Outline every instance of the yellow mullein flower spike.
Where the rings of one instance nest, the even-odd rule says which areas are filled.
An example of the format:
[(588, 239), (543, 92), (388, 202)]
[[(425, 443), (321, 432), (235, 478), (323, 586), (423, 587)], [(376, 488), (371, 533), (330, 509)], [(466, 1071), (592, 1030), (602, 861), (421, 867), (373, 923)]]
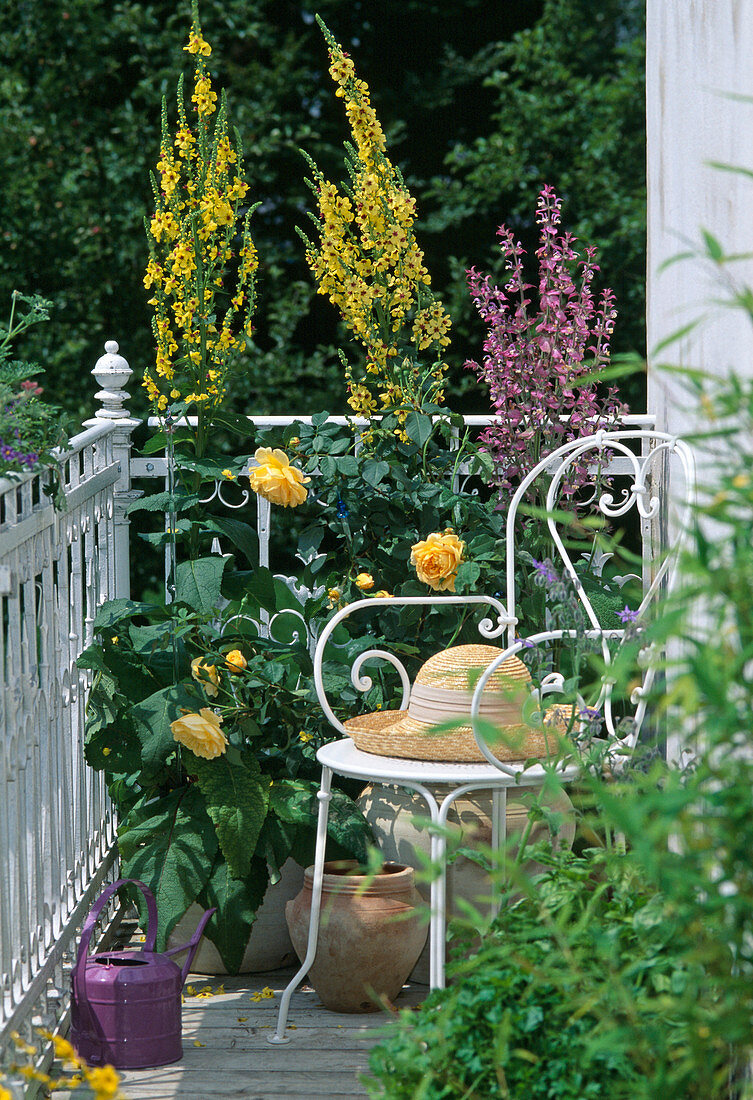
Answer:
[[(255, 301), (254, 279), (258, 263), (249, 227), (250, 212), (240, 212), (248, 200), (241, 159), (231, 139), (225, 101), (215, 88), (206, 61), (212, 51), (195, 16), (185, 49), (194, 67), (191, 89), (184, 99), (181, 83), (178, 93), (178, 124), (173, 135), (169, 134), (166, 107), (163, 111), (161, 147), (154, 180), (155, 210), (148, 224), (150, 252), (143, 285), (153, 292), (149, 302), (154, 311), (155, 365), (145, 373), (144, 386), (154, 410), (163, 414), (172, 400), (197, 406), (200, 424), (206, 427), (225, 399), (227, 378), (238, 352), (246, 347), (245, 337), (253, 332), (252, 317)], [(231, 280), (225, 265), (233, 263), (236, 274)]]

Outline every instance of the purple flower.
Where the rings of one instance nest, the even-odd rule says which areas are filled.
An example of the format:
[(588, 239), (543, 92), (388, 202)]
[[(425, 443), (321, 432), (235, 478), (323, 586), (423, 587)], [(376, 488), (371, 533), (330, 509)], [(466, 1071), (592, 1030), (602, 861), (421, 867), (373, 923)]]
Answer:
[(535, 574), (534, 579), (535, 583), (542, 585), (547, 585), (555, 583), (559, 580), (559, 578), (548, 558), (543, 561), (536, 561), (535, 558), (532, 562)]
[(639, 611), (630, 609), (627, 605), (626, 607), (620, 611), (614, 612), (623, 623), (634, 623), (639, 617)]

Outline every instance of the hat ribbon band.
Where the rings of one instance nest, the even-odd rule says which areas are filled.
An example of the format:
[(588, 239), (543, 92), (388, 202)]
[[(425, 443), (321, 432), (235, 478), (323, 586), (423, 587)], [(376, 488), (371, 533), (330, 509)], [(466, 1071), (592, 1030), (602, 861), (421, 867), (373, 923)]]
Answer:
[[(411, 692), (408, 709), (409, 717), (420, 722), (433, 725), (459, 718), (469, 720), (471, 712), (472, 693), (436, 688), (429, 685), (414, 684)], [(510, 695), (482, 693), (478, 715), (488, 721), (502, 725), (519, 724), (521, 720), (521, 704), (527, 693), (524, 688), (512, 688)]]

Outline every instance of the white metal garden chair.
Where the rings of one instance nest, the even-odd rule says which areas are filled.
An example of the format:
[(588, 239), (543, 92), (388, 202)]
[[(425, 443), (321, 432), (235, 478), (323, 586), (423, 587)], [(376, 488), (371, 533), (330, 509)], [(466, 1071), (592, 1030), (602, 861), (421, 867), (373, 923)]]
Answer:
[[(680, 545), (689, 520), (695, 485), (694, 462), (689, 446), (674, 437), (650, 430), (607, 431), (564, 445), (541, 462), (525, 477), (509, 506), (506, 533), (506, 581), (504, 601), (496, 596), (373, 597), (355, 601), (334, 614), (318, 639), (314, 660), (314, 679), (319, 700), (328, 721), (344, 738), (322, 747), (316, 755), (322, 768), (309, 935), (306, 958), (282, 995), (273, 1043), (289, 1042), (285, 1032), (291, 995), (313, 964), (316, 953), (332, 774), (415, 790), (425, 799), (431, 819), (431, 860), (441, 871), (431, 885), (430, 948), (430, 988), (443, 988), (446, 902), (445, 859), (447, 817), (454, 800), (470, 791), (493, 791), (492, 849), (499, 849), (504, 842), (507, 791), (524, 777), (525, 787), (542, 786), (553, 766), (563, 784), (574, 780), (580, 767), (571, 756), (548, 765), (499, 761), (475, 723), (474, 738), (487, 763), (448, 763), (383, 756), (358, 749), (327, 699), (322, 671), (325, 648), (338, 625), (351, 615), (387, 605), (486, 605), (494, 615), (477, 624), (482, 640), (494, 640), (507, 631), (507, 648), (482, 672), (473, 692), (471, 714), (477, 718), (485, 684), (502, 663), (522, 650), (574, 638), (576, 631), (558, 628), (539, 631), (525, 640), (517, 636), (517, 599), (515, 575), (524, 501), (530, 486), (543, 477), (547, 483), (545, 524), (561, 571), (571, 582), (587, 620), (585, 632), (601, 649), (607, 670), (613, 653), (609, 643), (624, 636), (625, 626), (607, 627), (600, 622), (563, 538), (561, 488), (575, 466), (586, 467), (595, 475), (594, 493), (579, 505), (589, 507), (595, 514), (622, 521), (633, 508), (639, 517), (643, 550), (643, 596), (634, 618), (643, 618), (654, 601), (674, 582)], [(642, 684), (632, 692), (633, 721), (628, 735), (619, 732), (612, 709), (612, 680), (605, 674), (596, 704), (603, 712), (607, 738), (616, 755), (634, 749), (646, 711), (646, 698), (655, 674), (655, 663), (649, 662), (643, 671)], [(362, 692), (370, 689), (373, 681), (361, 671), (366, 660), (380, 658), (398, 670), (402, 688), (401, 710), (408, 708), (411, 688), (409, 675), (398, 657), (386, 650), (372, 649), (359, 655), (351, 671), (353, 685)], [(564, 677), (553, 669), (541, 681), (539, 710), (543, 710), (543, 696), (563, 691)], [(671, 515), (664, 502), (671, 472), (676, 507)], [(440, 802), (429, 787), (449, 784), (450, 792)], [(667, 552), (667, 524), (673, 529), (672, 550)], [(609, 482), (602, 483), (607, 465)]]

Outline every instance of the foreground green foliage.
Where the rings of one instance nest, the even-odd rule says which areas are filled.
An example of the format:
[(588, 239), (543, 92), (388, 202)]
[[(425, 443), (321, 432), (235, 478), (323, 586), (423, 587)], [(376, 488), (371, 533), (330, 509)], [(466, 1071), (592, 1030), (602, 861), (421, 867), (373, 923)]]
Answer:
[[(704, 966), (686, 964), (695, 935), (624, 858), (609, 859), (602, 850), (589, 851), (582, 856), (547, 857), (552, 865), (525, 898), (504, 908), (476, 953), (454, 966), (452, 987), (432, 995), (418, 1012), (403, 1014), (396, 1036), (373, 1053), (370, 1066), (382, 1083), (370, 1086), (372, 1097), (446, 1099), (457, 1097), (580, 1100), (600, 1097), (657, 1096), (645, 1087), (662, 1058), (687, 1060), (687, 1046), (694, 1036), (676, 1010), (698, 1002), (698, 1023), (702, 1026), (715, 1005)], [(711, 1097), (716, 1066), (712, 1064), (697, 1088), (687, 1079), (688, 1096)], [(724, 1052), (715, 1061), (725, 1065)]]
[(585, 775), (580, 798), (589, 806), (580, 834), (606, 838), (607, 850), (555, 861), (540, 881), (512, 880), (523, 899), (511, 904), (485, 934), (479, 951), (454, 965), (455, 984), (400, 1020), (394, 1033), (372, 1056), (372, 1097), (404, 1098), (579, 1097), (606, 1095), (612, 1100), (740, 1100), (751, 1095), (746, 1069), (751, 1057), (750, 1019), (753, 1014), (753, 841), (751, 731), (753, 727), (753, 554), (749, 534), (753, 521), (753, 386), (733, 378), (729, 383), (697, 386), (712, 433), (698, 444), (709, 448), (710, 487), (697, 511), (697, 524), (684, 563), (684, 587), (610, 666), (619, 691), (626, 691), (634, 677), (636, 648), (653, 645), (667, 652), (668, 695), (657, 695), (656, 708), (665, 708), (670, 730), (683, 730), (686, 746), (685, 767), (668, 767), (660, 762), (616, 776), (595, 765)]

